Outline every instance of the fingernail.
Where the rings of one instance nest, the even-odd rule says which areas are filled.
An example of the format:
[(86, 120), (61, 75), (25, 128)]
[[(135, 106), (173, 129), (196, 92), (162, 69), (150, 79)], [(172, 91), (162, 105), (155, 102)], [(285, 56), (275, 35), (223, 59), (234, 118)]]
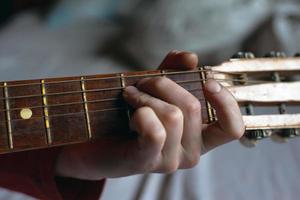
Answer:
[(126, 98), (129, 96), (132, 96), (138, 93), (138, 91), (136, 87), (132, 86), (128, 86), (124, 89), (123, 93), (123, 97)]
[(210, 79), (205, 83), (205, 87), (208, 92), (212, 93), (216, 93), (220, 92), (222, 88), (220, 84), (218, 82), (211, 79)]
[(172, 54), (177, 54), (182, 52), (178, 50), (177, 50), (173, 50), (169, 53)]

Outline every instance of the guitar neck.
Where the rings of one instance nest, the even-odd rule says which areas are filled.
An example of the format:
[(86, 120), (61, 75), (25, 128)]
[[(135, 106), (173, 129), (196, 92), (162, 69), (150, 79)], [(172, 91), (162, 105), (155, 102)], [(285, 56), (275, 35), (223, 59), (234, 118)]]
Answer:
[[(258, 58), (256, 59), (236, 59), (225, 62), (218, 66), (210, 67), (209, 66), (189, 71), (149, 71), (126, 73), (58, 78), (4, 82), (0, 82), (0, 153), (4, 153), (84, 142), (102, 138), (124, 138), (133, 137), (128, 125), (131, 110), (122, 97), (122, 91), (126, 86), (135, 85), (141, 78), (165, 76), (171, 79), (191, 93), (200, 101), (202, 108), (202, 117), (203, 123), (209, 123), (215, 121), (215, 112), (205, 99), (202, 88), (207, 76), (218, 81), (231, 92), (241, 107), (242, 112), (246, 108), (243, 118), (246, 128), (245, 137), (255, 140), (270, 136), (270, 132), (278, 134), (285, 138), (300, 135), (300, 114), (297, 110), (300, 106), (299, 81), (295, 81), (299, 72), (300, 58)], [(279, 113), (265, 113), (256, 116), (255, 107), (260, 105), (275, 106)]]
[(146, 77), (165, 76), (173, 80), (186, 89), (199, 99), (202, 106), (203, 123), (213, 120), (213, 113), (205, 100), (202, 89), (205, 78), (203, 73), (199, 69), (192, 71), (149, 71), (118, 74), (99, 75), (75, 77), (55, 78), (48, 79), (2, 82), (0, 86), (0, 153), (12, 152), (33, 149), (77, 143), (101, 138), (130, 137), (130, 131), (127, 123), (130, 119), (130, 108), (123, 100), (122, 95), (122, 91), (126, 86), (133, 85), (139, 80)]

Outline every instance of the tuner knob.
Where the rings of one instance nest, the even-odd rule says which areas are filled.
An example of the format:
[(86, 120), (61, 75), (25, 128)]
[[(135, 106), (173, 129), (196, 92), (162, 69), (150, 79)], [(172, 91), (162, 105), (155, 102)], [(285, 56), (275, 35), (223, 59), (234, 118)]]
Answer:
[(255, 58), (255, 55), (251, 52), (238, 52), (235, 54), (230, 58), (237, 59), (243, 59), (243, 58), (247, 59), (251, 59)]
[(246, 131), (244, 135), (245, 135), (245, 137), (251, 140), (260, 140), (270, 136), (271, 135), (269, 130), (248, 130), (250, 131)]
[(293, 56), (296, 57), (300, 57), (300, 52), (298, 52)]
[(299, 129), (295, 129), (295, 136), (300, 136), (300, 129), (298, 128)]
[(286, 57), (286, 54), (284, 52), (276, 51), (270, 51), (272, 52), (268, 52), (267, 55), (266, 53), (264, 57), (269, 57), (278, 58), (282, 58)]
[(257, 143), (257, 141), (265, 138), (270, 136), (271, 135), (271, 131), (269, 130), (249, 130), (245, 132), (244, 136), (240, 139), (240, 143), (246, 147), (255, 147)]
[(284, 142), (288, 142), (286, 141), (290, 138), (296, 137), (294, 136), (299, 136), (300, 134), (300, 133), (299, 129), (277, 129), (279, 130), (274, 130), (274, 134), (272, 134), (272, 139), (276, 142), (282, 143)]
[(287, 138), (291, 138), (296, 136), (297, 135), (296, 131), (297, 133), (297, 129), (281, 129), (281, 130), (277, 132), (277, 135), (281, 136), (279, 137)]
[(255, 147), (257, 143), (257, 140), (251, 140), (244, 136), (243, 137), (239, 139), (239, 141), (244, 147), (251, 148)]

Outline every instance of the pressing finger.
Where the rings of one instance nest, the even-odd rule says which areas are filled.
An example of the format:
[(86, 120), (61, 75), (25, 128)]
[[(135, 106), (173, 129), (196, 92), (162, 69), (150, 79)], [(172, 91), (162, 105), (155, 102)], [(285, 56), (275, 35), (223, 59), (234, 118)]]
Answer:
[(201, 106), (199, 100), (183, 88), (171, 80), (167, 78), (163, 77), (157, 77), (159, 78), (145, 79), (141, 80), (138, 84), (137, 87), (141, 90), (151, 95), (169, 103), (177, 106), (183, 112), (184, 118), (184, 131), (181, 143), (183, 147), (184, 157), (183, 161), (181, 168), (185, 168), (189, 167), (193, 165), (198, 161), (200, 153), (200, 147), (199, 142), (201, 139), (202, 122), (201, 115)]
[(198, 58), (197, 54), (189, 52), (176, 51), (175, 49), (175, 51), (171, 51), (165, 58), (162, 62), (159, 67), (159, 69), (176, 69), (187, 70), (196, 68), (198, 65)]
[(124, 96), (128, 103), (135, 108), (139, 108), (145, 106), (150, 107), (156, 114), (166, 130), (167, 136), (162, 152), (163, 159), (160, 168), (164, 171), (169, 171), (175, 169), (177, 169), (179, 164), (181, 152), (181, 140), (183, 129), (183, 117), (182, 113), (179, 108), (173, 105), (163, 101), (143, 92), (132, 86), (128, 86), (124, 91)]

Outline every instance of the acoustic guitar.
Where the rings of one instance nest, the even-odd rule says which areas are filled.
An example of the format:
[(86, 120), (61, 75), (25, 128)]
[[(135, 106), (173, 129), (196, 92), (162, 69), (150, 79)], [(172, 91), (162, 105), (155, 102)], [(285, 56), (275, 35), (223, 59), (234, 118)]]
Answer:
[(132, 110), (122, 99), (122, 90), (129, 85), (134, 85), (137, 81), (146, 77), (164, 76), (171, 79), (197, 97), (202, 106), (203, 123), (212, 123), (217, 120), (215, 111), (205, 98), (202, 89), (203, 85), (207, 79), (211, 78), (217, 80), (233, 94), (240, 106), (243, 115), (246, 131), (241, 141), (245, 146), (253, 147), (259, 139), (270, 137), (276, 141), (283, 142), (290, 138), (300, 135), (300, 83), (299, 79), (300, 73), (300, 58), (298, 53), (295, 57), (286, 57), (280, 52), (272, 52), (263, 58), (255, 58), (253, 54), (248, 52), (239, 52), (231, 59), (217, 66), (203, 66), (194, 70), (186, 71), (163, 70), (157, 71), (146, 71), (125, 73), (55, 78), (2, 82), (0, 84), (0, 153), (5, 153), (64, 145), (90, 141), (102, 138), (118, 138), (131, 136), (128, 124)]

